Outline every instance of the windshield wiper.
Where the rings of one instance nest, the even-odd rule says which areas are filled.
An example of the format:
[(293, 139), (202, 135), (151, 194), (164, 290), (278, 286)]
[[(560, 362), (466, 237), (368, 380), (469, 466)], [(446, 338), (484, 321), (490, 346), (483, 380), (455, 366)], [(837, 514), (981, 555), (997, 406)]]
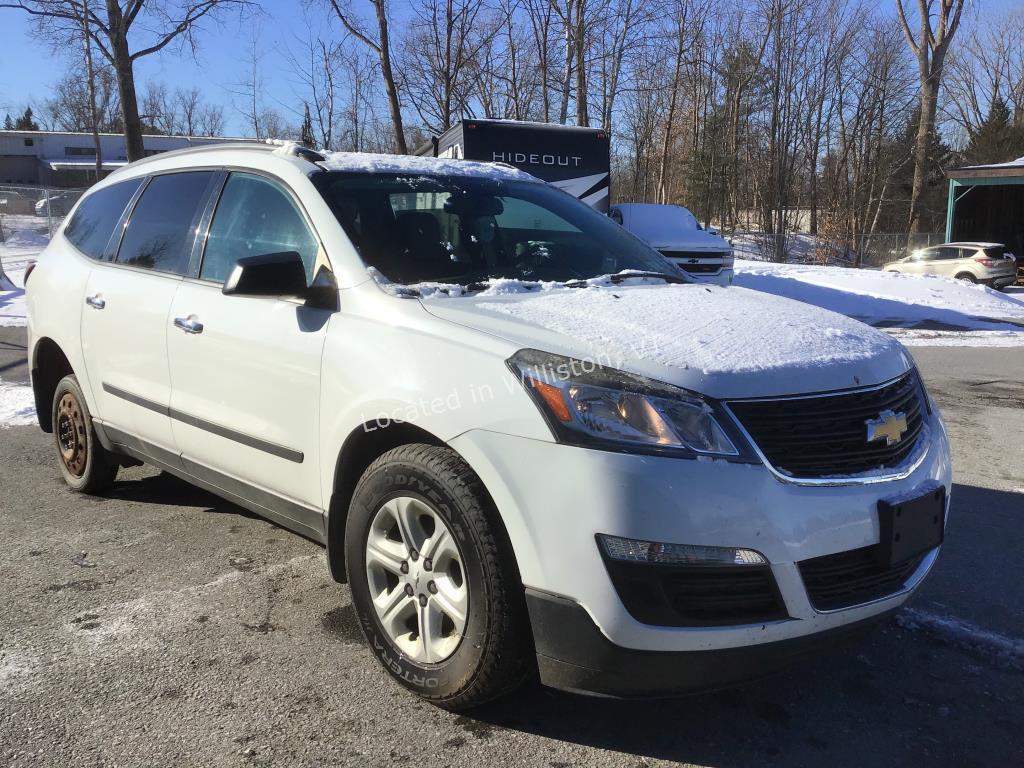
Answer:
[(573, 288), (586, 287), (593, 285), (592, 281), (606, 280), (612, 284), (617, 285), (631, 278), (644, 278), (661, 279), (668, 283), (677, 283), (682, 284), (692, 282), (678, 275), (653, 271), (636, 271), (634, 272), (610, 274), (596, 277), (589, 280), (574, 280), (565, 282), (564, 286)]

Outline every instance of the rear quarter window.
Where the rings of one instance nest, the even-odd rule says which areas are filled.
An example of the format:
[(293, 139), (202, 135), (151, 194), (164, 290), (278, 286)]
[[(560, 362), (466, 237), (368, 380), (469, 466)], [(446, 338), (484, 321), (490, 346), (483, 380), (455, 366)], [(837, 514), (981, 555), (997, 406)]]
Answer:
[(99, 260), (103, 258), (112, 234), (127, 205), (142, 183), (142, 179), (134, 179), (106, 187), (88, 194), (79, 206), (72, 218), (65, 228), (64, 235), (77, 249), (90, 258)]

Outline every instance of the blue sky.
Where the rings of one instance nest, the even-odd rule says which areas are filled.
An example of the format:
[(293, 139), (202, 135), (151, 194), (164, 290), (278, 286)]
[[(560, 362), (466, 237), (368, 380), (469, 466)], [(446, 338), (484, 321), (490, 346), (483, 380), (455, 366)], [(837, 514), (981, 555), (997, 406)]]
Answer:
[[(208, 101), (223, 105), (228, 133), (242, 133), (244, 121), (231, 103), (239, 98), (231, 92), (248, 77), (251, 42), (255, 33), (261, 50), (260, 74), (265, 90), (264, 101), (284, 114), (281, 103), (293, 104), (294, 76), (288, 70), (285, 52), (289, 46), (297, 52), (300, 40), (306, 37), (306, 18), (300, 0), (276, 0), (264, 4), (264, 10), (255, 17), (240, 22), (237, 17), (219, 24), (205, 24), (196, 56), (170, 47), (155, 55), (138, 59), (135, 67), (137, 86), (140, 96), (147, 80), (163, 81), (171, 88), (199, 86)], [(69, 66), (80, 61), (77, 49), (73, 59), (57, 54), (31, 36), (33, 25), (25, 12), (3, 9), (0, 15), (0, 114), (21, 112), (28, 102), (42, 102)], [(327, 23), (340, 27), (340, 23), (315, 7), (309, 14), (317, 25)], [(297, 122), (299, 118), (285, 114), (289, 120)]]

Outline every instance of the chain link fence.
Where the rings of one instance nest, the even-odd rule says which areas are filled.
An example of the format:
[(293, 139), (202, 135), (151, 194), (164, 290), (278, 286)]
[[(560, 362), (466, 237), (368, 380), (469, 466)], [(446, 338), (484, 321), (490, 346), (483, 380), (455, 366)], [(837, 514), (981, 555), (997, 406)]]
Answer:
[(908, 255), (915, 250), (944, 242), (944, 233), (869, 233), (845, 235), (812, 235), (804, 233), (775, 234), (756, 232), (738, 232), (724, 235), (733, 244), (736, 257), (742, 259), (856, 267), (877, 268)]
[(21, 232), (51, 236), (77, 201), (85, 191), (84, 189), (58, 189), (24, 186), (0, 186), (0, 242), (6, 242), (15, 234)]

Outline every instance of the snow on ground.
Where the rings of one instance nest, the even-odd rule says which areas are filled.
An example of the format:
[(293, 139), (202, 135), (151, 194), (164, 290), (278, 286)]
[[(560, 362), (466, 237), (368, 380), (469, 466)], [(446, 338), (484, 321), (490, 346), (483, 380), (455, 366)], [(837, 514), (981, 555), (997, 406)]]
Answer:
[(26, 314), (24, 298), (24, 271), (28, 262), (35, 259), (48, 242), (48, 237), (44, 234), (31, 230), (6, 231), (6, 240), (0, 243), (0, 263), (7, 280), (0, 279), (0, 326), (24, 326), (26, 322)]
[(1006, 293), (940, 276), (887, 273), (876, 270), (772, 263), (736, 260), (735, 285), (798, 300), (838, 312), (888, 330), (907, 344), (914, 345), (1024, 346), (1024, 294), (1012, 289)]
[(29, 385), (6, 382), (0, 379), (0, 428), (14, 426), (31, 425), (36, 423), (35, 406), (33, 393)]

